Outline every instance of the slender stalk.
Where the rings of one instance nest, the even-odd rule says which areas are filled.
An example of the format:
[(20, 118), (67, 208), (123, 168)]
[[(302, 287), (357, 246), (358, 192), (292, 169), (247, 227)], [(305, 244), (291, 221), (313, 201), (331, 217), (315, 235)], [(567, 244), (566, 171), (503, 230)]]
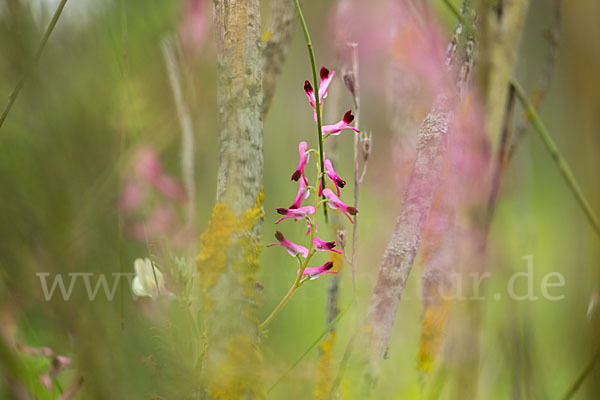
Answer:
[(516, 81), (512, 79), (511, 84), (515, 90), (516, 95), (525, 111), (530, 117), (533, 125), (540, 136), (544, 144), (560, 171), (579, 204), (583, 210), (588, 220), (598, 235), (600, 236), (600, 223), (584, 194), (566, 160), (559, 150), (556, 144), (550, 135), (547, 129), (535, 110), (533, 106), (529, 101), (524, 91)]
[(580, 387), (581, 385), (593, 370), (600, 357), (600, 350), (597, 350), (587, 364), (571, 387), (567, 394), (563, 398), (563, 400), (570, 400)]
[[(352, 73), (354, 76), (354, 85), (353, 96), (355, 108), (355, 125), (357, 129), (360, 129), (360, 87), (358, 73), (358, 44), (352, 44), (352, 56), (351, 60), (352, 68)], [(354, 175), (354, 207), (358, 209), (359, 205), (359, 189), (360, 185), (359, 158), (359, 134), (355, 132), (354, 137), (353, 149)], [(352, 237), (352, 247), (351, 260), (353, 291), (353, 296), (356, 297), (356, 265), (358, 221), (358, 215), (356, 215), (353, 226)]]
[(308, 257), (304, 261), (299, 270), (298, 275), (293, 284), (287, 293), (284, 297), (271, 313), (259, 327), (262, 331), (274, 318), (281, 310), (290, 299), (295, 292), (305, 281), (303, 281), (303, 273), (308, 264), (308, 262), (311, 258), (314, 253), (313, 249), (312, 240), (314, 237), (314, 226), (311, 220), (311, 243)]
[[(313, 84), (315, 92), (315, 105), (317, 120), (317, 124), (319, 144), (320, 169), (321, 177), (321, 184), (323, 188), (325, 188), (324, 161), (322, 126), (320, 104), (318, 92), (319, 92), (319, 84), (313, 47), (305, 20), (298, 0), (293, 0), (304, 34), (310, 58), (313, 77)], [(325, 219), (327, 222), (327, 208), (323, 207)], [(325, 199), (324, 195), (322, 199)]]
[[(38, 62), (42, 52), (45, 47), (48, 40), (55, 27), (62, 12), (66, 4), (67, 0), (61, 0), (43, 36), (39, 46), (35, 54), (31, 68)], [(9, 101), (0, 118), (0, 128), (2, 127), (4, 122), (24, 84), (30, 70), (29, 67), (22, 76), (9, 96)]]
[(327, 326), (324, 330), (311, 344), (293, 364), (289, 368), (285, 373), (280, 376), (277, 380), (266, 392), (269, 393), (280, 383), (282, 379), (294, 369), (304, 358), (323, 338), (328, 332), (332, 330), (337, 323), (350, 308), (353, 305), (354, 301), (353, 299), (351, 303), (335, 317)]

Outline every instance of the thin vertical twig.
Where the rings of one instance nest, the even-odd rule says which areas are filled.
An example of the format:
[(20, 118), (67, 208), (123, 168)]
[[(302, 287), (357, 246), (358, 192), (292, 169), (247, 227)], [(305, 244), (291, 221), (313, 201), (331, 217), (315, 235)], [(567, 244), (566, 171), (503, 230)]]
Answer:
[(194, 135), (191, 116), (186, 102), (183, 95), (181, 80), (181, 70), (178, 66), (178, 62), (175, 49), (175, 43), (172, 38), (165, 37), (161, 45), (169, 79), (175, 102), (178, 118), (180, 123), (182, 136), (181, 151), (181, 167), (183, 180), (188, 198), (186, 210), (188, 222), (190, 223), (194, 222), (195, 199), (194, 157)]
[(67, 0), (61, 0), (42, 38), (39, 46), (34, 56), (32, 65), (28, 67), (18, 82), (13, 90), (9, 95), (9, 99), (8, 103), (0, 117), (0, 128), (1, 128), (16, 99), (25, 83), (31, 69), (34, 68), (39, 60), (48, 40), (58, 21), (66, 4)]
[[(360, 114), (360, 87), (359, 76), (358, 53), (358, 43), (351, 43), (347, 45), (352, 49), (351, 65), (353, 78), (352, 87), (352, 92), (355, 109), (355, 126), (359, 130)], [(355, 133), (353, 147), (354, 179), (354, 206), (357, 210), (359, 206), (360, 169), (359, 162), (359, 133)], [(352, 251), (351, 260), (353, 291), (353, 296), (356, 297), (356, 266), (357, 242), (358, 220), (358, 215), (356, 215), (353, 226), (352, 235)]]

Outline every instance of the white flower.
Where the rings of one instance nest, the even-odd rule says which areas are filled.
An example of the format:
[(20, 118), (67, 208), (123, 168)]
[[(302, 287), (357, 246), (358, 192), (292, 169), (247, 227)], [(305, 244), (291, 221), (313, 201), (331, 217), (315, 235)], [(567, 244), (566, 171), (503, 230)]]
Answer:
[(132, 290), (135, 295), (140, 297), (145, 296), (153, 298), (156, 298), (160, 292), (164, 292), (164, 279), (159, 269), (153, 264), (149, 258), (139, 258), (134, 261), (134, 267), (136, 275), (132, 282)]

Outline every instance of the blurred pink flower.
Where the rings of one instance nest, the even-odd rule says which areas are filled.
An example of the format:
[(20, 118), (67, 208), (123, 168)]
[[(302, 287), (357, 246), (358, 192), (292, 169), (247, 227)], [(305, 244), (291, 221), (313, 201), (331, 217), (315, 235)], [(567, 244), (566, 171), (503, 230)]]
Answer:
[(298, 149), (299, 155), (299, 160), (297, 168), (293, 174), (290, 180), (298, 181), (301, 176), (307, 186), (308, 185), (308, 181), (305, 175), (305, 167), (309, 160), (310, 155), (307, 151), (308, 146), (306, 142), (303, 141), (299, 143)]
[(163, 174), (158, 177), (154, 183), (154, 185), (161, 193), (170, 198), (177, 201), (181, 202), (187, 200), (187, 195), (184, 188), (182, 184), (167, 174)]
[(131, 223), (129, 226), (129, 233), (136, 239), (143, 242), (147, 240), (154, 240), (167, 233), (172, 233), (175, 229), (176, 215), (172, 207), (168, 205), (161, 205), (154, 208), (150, 217), (147, 221), (137, 222)]
[(283, 220), (290, 218), (293, 218), (295, 222), (306, 217), (315, 213), (315, 207), (311, 206), (305, 206), (295, 209), (277, 208), (277, 213), (285, 216), (276, 221), (275, 224), (277, 224)]
[(188, 200), (187, 195), (182, 184), (164, 170), (157, 151), (149, 146), (139, 148), (133, 158), (133, 163), (131, 169), (125, 173), (123, 188), (119, 197), (119, 208), (126, 218), (126, 231), (135, 239), (141, 241), (154, 240), (168, 233), (178, 247), (182, 247), (193, 242), (194, 238), (190, 234), (196, 231), (191, 226), (187, 226), (180, 218), (177, 211), (180, 204)]
[(339, 254), (342, 254), (342, 252), (334, 249), (335, 247), (335, 241), (325, 241), (317, 237), (314, 237), (313, 241), (313, 245), (315, 246), (316, 251), (330, 251), (335, 252)]
[(135, 159), (135, 171), (139, 177), (143, 178), (146, 182), (153, 183), (163, 174), (162, 164), (161, 163), (157, 152), (153, 149), (149, 147), (142, 147), (137, 152)]
[(299, 254), (305, 258), (308, 256), (309, 250), (301, 245), (295, 244), (290, 241), (286, 239), (280, 231), (276, 231), (275, 236), (279, 243), (272, 243), (266, 246), (269, 247), (280, 245), (286, 249), (290, 255), (294, 257)]
[(323, 189), (323, 195), (328, 199), (327, 203), (330, 208), (339, 210), (348, 217), (351, 223), (355, 223), (349, 215), (356, 215), (359, 211), (354, 207), (349, 206), (342, 202), (329, 188)]
[(209, 4), (206, 0), (187, 0), (184, 5), (181, 20), (179, 27), (179, 34), (183, 50), (187, 57), (195, 58), (198, 54), (207, 40), (209, 28), (209, 19), (211, 15)]
[[(332, 270), (333, 266), (333, 262), (330, 261), (319, 267), (313, 267), (305, 268), (302, 274), (304, 276), (309, 276), (311, 280), (318, 278), (319, 275), (329, 273), (335, 273), (339, 272), (337, 271)], [(297, 274), (299, 274), (301, 269), (297, 269)]]
[(330, 134), (336, 136), (344, 129), (350, 129), (356, 132), (360, 132), (358, 129), (349, 125), (354, 119), (354, 115), (352, 115), (352, 111), (348, 110), (344, 115), (343, 119), (335, 124), (331, 125), (326, 125), (322, 127), (323, 134)]
[(140, 184), (130, 179), (125, 179), (125, 183), (119, 200), (119, 206), (122, 211), (127, 212), (131, 212), (140, 205), (143, 201), (143, 197), (144, 197), (142, 188)]

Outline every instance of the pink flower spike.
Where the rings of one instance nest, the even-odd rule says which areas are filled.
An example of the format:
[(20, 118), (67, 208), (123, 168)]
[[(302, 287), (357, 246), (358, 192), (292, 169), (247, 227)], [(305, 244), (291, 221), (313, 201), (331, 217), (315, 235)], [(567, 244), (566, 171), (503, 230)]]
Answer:
[(301, 179), (298, 183), (298, 191), (295, 199), (293, 203), (289, 208), (292, 209), (296, 209), (302, 206), (302, 202), (310, 195), (310, 190), (307, 186), (303, 179)]
[(335, 71), (333, 70), (330, 72), (327, 68), (323, 67), (322, 67), (320, 71), (320, 76), (321, 80), (319, 88), (319, 101), (321, 105), (322, 100), (327, 97), (328, 86), (329, 86), (332, 80), (335, 75)]
[(329, 159), (325, 159), (324, 162), (324, 167), (327, 175), (334, 183), (336, 187), (337, 191), (337, 196), (340, 196), (340, 188), (344, 188), (346, 184), (346, 182), (339, 177), (333, 168), (331, 161)]
[(304, 90), (308, 98), (309, 102), (309, 103), (314, 110), (316, 107), (316, 102), (314, 90), (312, 86), (308, 80), (305, 80), (304, 86)]
[[(319, 275), (329, 273), (335, 273), (339, 272), (337, 271), (332, 270), (333, 264), (334, 263), (330, 261), (319, 267), (313, 267), (305, 268), (302, 275), (305, 276), (309, 276), (311, 281), (312, 280), (318, 278)], [(300, 271), (298, 268), (297, 273), (298, 275)]]
[(290, 180), (298, 181), (302, 177), (306, 185), (308, 185), (308, 181), (305, 175), (304, 171), (305, 167), (308, 162), (311, 154), (307, 152), (308, 144), (304, 141), (299, 143), (298, 149), (299, 155), (299, 160), (297, 168), (293, 174)]
[(309, 250), (303, 246), (295, 244), (290, 241), (286, 239), (280, 231), (276, 231), (275, 236), (279, 243), (273, 243), (266, 246), (271, 247), (276, 245), (280, 245), (285, 248), (292, 257), (294, 257), (299, 254), (305, 258), (308, 256)]
[(322, 127), (323, 134), (329, 134), (337, 136), (343, 129), (350, 129), (356, 132), (361, 132), (356, 128), (349, 125), (354, 119), (351, 109), (344, 114), (343, 119), (337, 123), (332, 125), (326, 125)]
[(311, 215), (315, 213), (315, 208), (312, 206), (305, 206), (295, 209), (277, 208), (278, 213), (285, 216), (276, 221), (275, 224), (277, 224), (283, 220), (290, 218), (294, 218), (294, 222), (307, 217), (307, 215)]
[(335, 250), (335, 241), (330, 241), (328, 242), (321, 239), (317, 237), (314, 237), (313, 241), (313, 245), (314, 245), (316, 250), (319, 251), (330, 251), (335, 252), (339, 254), (342, 254), (342, 252), (338, 250)]
[(328, 199), (327, 203), (330, 208), (339, 210), (348, 217), (351, 223), (355, 223), (349, 215), (356, 215), (359, 211), (355, 208), (347, 205), (343, 202), (328, 188), (323, 190), (323, 195)]

